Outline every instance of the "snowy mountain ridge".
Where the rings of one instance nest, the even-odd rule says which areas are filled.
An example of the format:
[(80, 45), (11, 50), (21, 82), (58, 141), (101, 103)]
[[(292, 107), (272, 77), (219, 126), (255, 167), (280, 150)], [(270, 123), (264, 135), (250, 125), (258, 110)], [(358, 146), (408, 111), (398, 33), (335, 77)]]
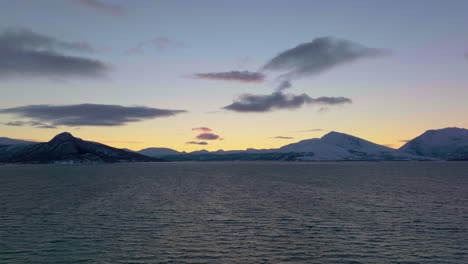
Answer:
[(168, 148), (149, 148), (138, 151), (133, 151), (113, 148), (96, 142), (85, 141), (74, 137), (68, 133), (59, 134), (50, 141), (45, 143), (40, 143), (9, 139), (2, 141), (10, 144), (0, 144), (0, 162), (37, 163), (48, 163), (60, 161), (89, 162), (154, 161), (160, 161), (161, 159), (179, 161), (216, 161), (239, 160), (276, 160), (299, 161), (329, 161), (378, 160), (468, 160), (468, 129), (460, 128), (445, 128), (436, 130), (429, 130), (409, 141), (399, 149), (394, 149), (384, 146), (350, 135), (333, 131), (320, 138), (308, 139), (273, 149), (220, 150), (214, 151), (200, 150), (188, 153), (178, 151)]
[(411, 154), (442, 159), (455, 160), (461, 159), (462, 160), (468, 160), (468, 129), (453, 127), (435, 130), (429, 130), (408, 142), (399, 149), (400, 151)]
[(29, 141), (17, 139), (15, 139), (4, 137), (0, 137), (0, 145), (18, 145), (31, 144), (35, 144), (39, 142), (37, 142)]

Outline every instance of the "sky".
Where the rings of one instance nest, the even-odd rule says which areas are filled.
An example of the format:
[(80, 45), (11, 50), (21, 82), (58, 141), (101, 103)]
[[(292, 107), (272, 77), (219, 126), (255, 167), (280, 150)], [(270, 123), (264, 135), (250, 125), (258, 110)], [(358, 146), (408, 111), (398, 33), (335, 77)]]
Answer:
[(81, 138), (123, 148), (137, 150), (149, 147), (167, 147), (181, 151), (259, 148), (275, 148), (305, 139), (320, 137), (331, 131), (346, 133), (380, 144), (396, 148), (427, 130), (448, 127), (468, 127), (468, 36), (467, 1), (370, 1), (203, 1), (161, 0), (157, 1), (91, 0), (0, 0), (0, 136), (38, 141), (48, 141), (56, 134), (67, 131)]

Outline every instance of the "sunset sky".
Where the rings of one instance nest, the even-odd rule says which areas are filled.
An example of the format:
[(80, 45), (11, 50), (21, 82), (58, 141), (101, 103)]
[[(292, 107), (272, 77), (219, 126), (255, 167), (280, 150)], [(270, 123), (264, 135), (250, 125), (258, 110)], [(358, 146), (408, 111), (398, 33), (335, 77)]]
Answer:
[(310, 1), (202, 1), (156, 0), (152, 1), (70, 0), (0, 0), (0, 137), (47, 141), (60, 132), (68, 131), (78, 137), (118, 147), (136, 150), (148, 147), (167, 147), (181, 151), (258, 148), (274, 148), (304, 139), (319, 137), (331, 131), (338, 131), (396, 148), (427, 130), (448, 127), (468, 127), (468, 1), (398, 1)]

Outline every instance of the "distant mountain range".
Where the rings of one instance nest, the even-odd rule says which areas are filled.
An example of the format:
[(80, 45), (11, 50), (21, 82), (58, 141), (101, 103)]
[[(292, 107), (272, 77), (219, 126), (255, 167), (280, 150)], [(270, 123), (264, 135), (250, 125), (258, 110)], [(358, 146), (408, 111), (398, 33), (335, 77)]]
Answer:
[(5, 138), (0, 138), (0, 162), (7, 163), (89, 163), (112, 162), (145, 162), (168, 161), (223, 161), (244, 160), (248, 161), (263, 160), (308, 161), (360, 161), (407, 160), (468, 160), (468, 130), (461, 128), (446, 128), (437, 130), (429, 130), (414, 139), (409, 141), (399, 149), (394, 149), (373, 143), (357, 137), (337, 132), (330, 132), (322, 137), (304, 140), (275, 149), (254, 149), (225, 151), (221, 150), (210, 152), (206, 150), (195, 151), (190, 153), (182, 152), (167, 148), (149, 148), (138, 151), (114, 148), (99, 143), (87, 141), (74, 137), (68, 133), (59, 134), (47, 143), (41, 143)]
[(4, 137), (0, 137), (0, 145), (15, 145), (28, 144), (32, 144), (37, 143), (39, 142), (28, 141), (16, 139), (13, 139)]
[(14, 144), (0, 146), (0, 162), (7, 163), (103, 163), (126, 162), (149, 162), (164, 161), (164, 160), (147, 156), (137, 153), (115, 148), (94, 142), (86, 141), (74, 137), (69, 133), (61, 133), (53, 138), (52, 140), (46, 143), (35, 143), (33, 142), (27, 143), (16, 141), (6, 141)]
[(206, 150), (201, 150), (188, 153), (165, 148), (149, 148), (138, 151), (138, 153), (155, 157), (159, 157), (170, 160), (177, 161), (217, 161), (240, 160), (275, 160), (298, 161), (317, 161), (372, 160), (468, 160), (468, 130), (461, 128), (445, 128), (443, 129), (426, 131), (424, 134), (408, 142), (399, 149), (394, 149), (373, 143), (357, 137), (337, 132), (331, 132), (325, 135), (321, 138), (316, 138), (304, 140), (281, 147), (277, 149), (253, 149), (225, 151), (221, 150), (210, 152)]

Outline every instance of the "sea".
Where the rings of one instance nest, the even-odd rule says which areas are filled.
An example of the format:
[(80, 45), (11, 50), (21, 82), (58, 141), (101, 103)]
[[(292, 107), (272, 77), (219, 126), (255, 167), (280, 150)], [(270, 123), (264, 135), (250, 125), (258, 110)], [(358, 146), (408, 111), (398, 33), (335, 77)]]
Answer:
[(397, 263), (401, 264), (444, 263), (468, 264), (468, 162), (192, 162), (173, 162), (169, 163), (134, 163), (87, 165), (0, 165), (0, 263), (16, 264), (29, 263), (250, 263)]

